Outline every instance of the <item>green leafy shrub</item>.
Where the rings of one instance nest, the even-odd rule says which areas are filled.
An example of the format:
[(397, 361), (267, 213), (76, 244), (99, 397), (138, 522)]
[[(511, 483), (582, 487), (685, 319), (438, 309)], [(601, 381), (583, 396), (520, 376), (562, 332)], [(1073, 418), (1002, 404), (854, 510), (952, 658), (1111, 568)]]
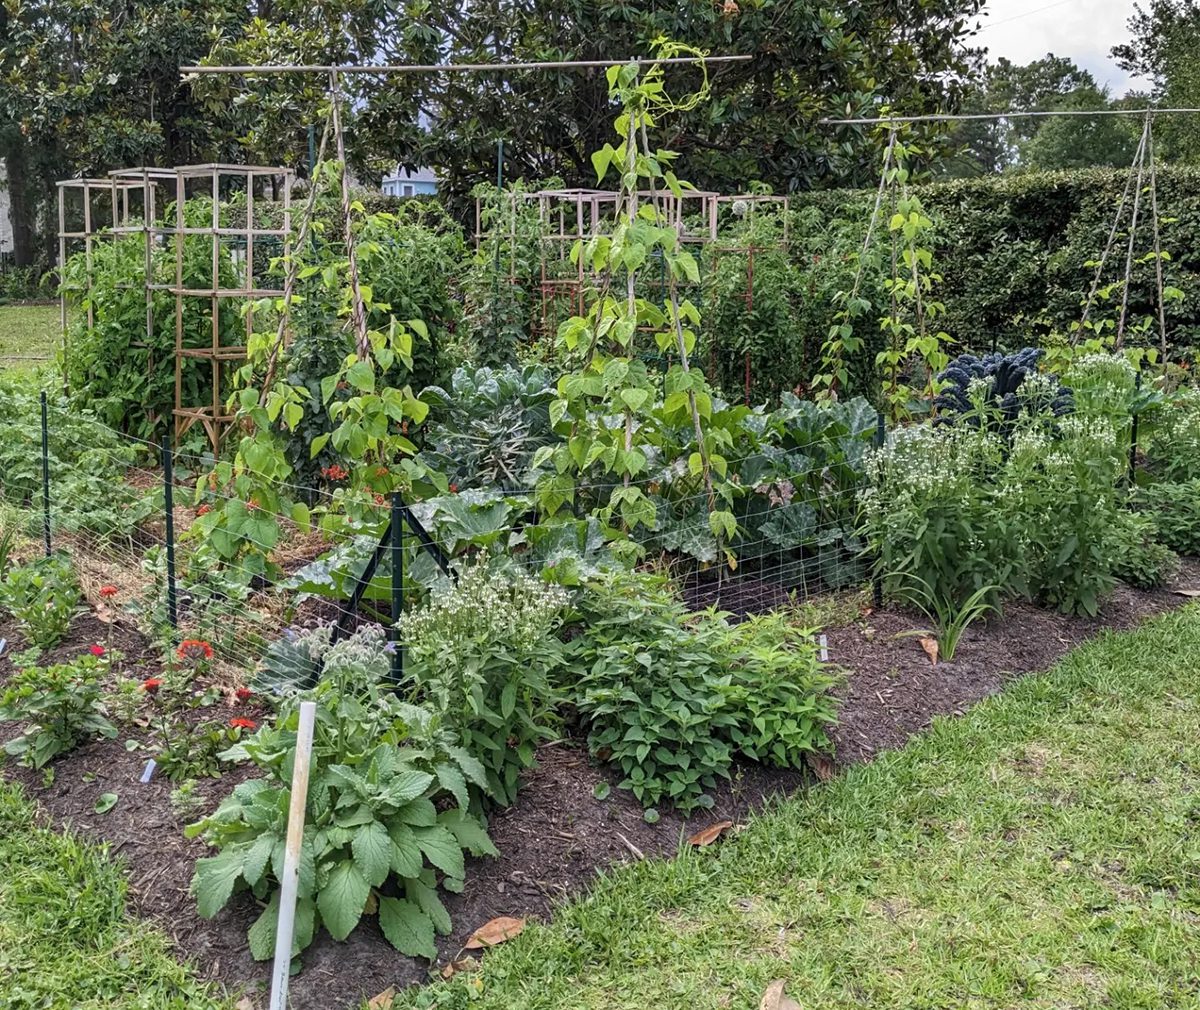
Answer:
[(5, 750), (29, 767), (40, 768), (53, 758), (72, 749), (82, 741), (96, 737), (111, 738), (116, 737), (117, 729), (108, 719), (102, 700), (104, 675), (108, 664), (94, 655), (84, 655), (70, 663), (44, 667), (28, 667), (13, 675), (0, 697), (0, 721), (28, 723), (22, 734), (6, 744)]
[(706, 791), (728, 776), (736, 754), (776, 764), (797, 764), (804, 754), (828, 745), (824, 727), (834, 720), (835, 703), (828, 691), (836, 679), (819, 666), (809, 631), (788, 628), (783, 616), (757, 619), (736, 628), (717, 612), (689, 614), (664, 580), (638, 575), (615, 575), (587, 589), (577, 607), (572, 657), (577, 673), (574, 687), (575, 705), (589, 733), (590, 752), (617, 765), (625, 777), (620, 784), (649, 807), (666, 800), (684, 810), (713, 805)]
[(10, 571), (0, 586), (0, 603), (18, 620), (30, 643), (42, 649), (52, 648), (64, 638), (79, 605), (82, 595), (69, 559), (65, 555), (57, 554), (47, 557), (41, 557)]
[(1146, 456), (1150, 470), (1157, 479), (1167, 481), (1187, 481), (1200, 477), (1200, 388), (1184, 387), (1165, 402), (1155, 419), (1145, 446)]
[(1158, 541), (1158, 527), (1149, 515), (1124, 510), (1118, 513), (1118, 520), (1111, 530), (1111, 545), (1113, 553), (1113, 575), (1125, 582), (1140, 589), (1151, 589), (1162, 585), (1170, 579), (1178, 567), (1178, 556), (1170, 547)]
[(837, 704), (830, 691), (840, 678), (822, 663), (815, 629), (799, 627), (791, 623), (791, 615), (785, 611), (753, 616), (736, 625), (727, 625), (724, 660), (731, 678), (727, 701), (737, 721), (730, 735), (738, 753), (757, 762), (782, 767), (797, 767), (805, 754), (821, 750), (828, 746), (827, 728), (836, 722)]
[(1117, 487), (1125, 469), (1114, 424), (1108, 418), (1076, 416), (1062, 418), (1053, 426), (1035, 418), (1022, 420), (1014, 436), (1011, 454), (998, 485), (997, 511), (1014, 507), (1029, 542), (1030, 588), (1034, 597), (1065, 612), (1097, 615), (1102, 601), (1114, 586), (1112, 533), (1119, 511)]
[[(72, 531), (86, 530), (108, 540), (129, 539), (136, 527), (148, 517), (162, 515), (162, 490), (139, 491), (125, 482), (125, 473), (138, 459), (136, 450), (119, 434), (101, 424), (89, 413), (72, 407), (58, 395), (48, 397), (49, 467), (54, 527)], [(21, 507), (40, 502), (42, 483), (39, 388), (27, 379), (0, 374), (0, 453), (0, 491), (6, 499)]]
[(1159, 542), (1181, 555), (1200, 556), (1200, 477), (1186, 482), (1153, 484), (1141, 490), (1138, 495), (1139, 504), (1153, 520)]
[(561, 588), (547, 584), (521, 570), (503, 571), (476, 565), (463, 568), (458, 583), (434, 593), (426, 605), (404, 616), (400, 628), (408, 653), (404, 684), (413, 701), (430, 703), (459, 734), (462, 747), (480, 761), (486, 769), (486, 799), (504, 806), (514, 802), (521, 772), (534, 764), (536, 745), (552, 736), (559, 694), (554, 685), (563, 662), (562, 646), (553, 633), (569, 597)]
[[(437, 893), (438, 886), (460, 891), (465, 877), (464, 850), (476, 855), (497, 854), (481, 824), (468, 811), (470, 786), (487, 787), (483, 766), (457, 746), (455, 734), (446, 728), (439, 713), (399, 701), (381, 682), (390, 667), (381, 630), (368, 627), (336, 645), (330, 644), (328, 629), (306, 634), (311, 651), (323, 660), (325, 673), (310, 696), (318, 705), (301, 859), (294, 954), (306, 948), (322, 925), (336, 941), (346, 939), (365, 914), (376, 914), (385, 937), (404, 954), (435, 959), (434, 933), (449, 933), (452, 922)], [(239, 784), (212, 814), (187, 829), (189, 836), (201, 835), (220, 852), (198, 861), (192, 886), (201, 916), (214, 916), (236, 892), (248, 890), (267, 906), (249, 931), (250, 951), (257, 960), (273, 954), (292, 765), (294, 759), (300, 694), (285, 700), (275, 721), (225, 752), (224, 759), (252, 763), (262, 775)]]

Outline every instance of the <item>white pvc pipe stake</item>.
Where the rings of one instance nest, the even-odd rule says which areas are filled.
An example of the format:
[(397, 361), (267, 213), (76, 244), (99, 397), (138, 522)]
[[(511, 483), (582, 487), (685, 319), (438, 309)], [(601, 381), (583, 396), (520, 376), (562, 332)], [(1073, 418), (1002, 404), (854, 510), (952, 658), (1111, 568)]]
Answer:
[(285, 1010), (287, 1002), (299, 877), (300, 858), (303, 835), (316, 707), (315, 702), (302, 702), (300, 709), (291, 791), (284, 865), (281, 886), (270, 1003), (270, 1010)]
[(823, 662), (828, 662), (829, 658), (827, 638), (825, 634), (821, 633), (819, 637), (820, 659)]

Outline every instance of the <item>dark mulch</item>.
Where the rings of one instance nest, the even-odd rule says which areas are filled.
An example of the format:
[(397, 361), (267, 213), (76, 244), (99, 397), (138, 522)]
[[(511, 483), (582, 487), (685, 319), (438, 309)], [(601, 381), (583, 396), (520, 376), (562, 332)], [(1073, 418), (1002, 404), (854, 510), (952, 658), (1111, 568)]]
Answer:
[[(502, 856), (470, 866), (466, 894), (446, 896), (456, 933), (440, 943), (441, 963), (453, 958), (473, 929), (497, 915), (548, 917), (556, 900), (584, 889), (599, 869), (636, 858), (671, 855), (688, 835), (721, 819), (742, 820), (773, 796), (785, 795), (805, 785), (807, 773), (745, 766), (715, 794), (715, 808), (688, 819), (666, 810), (656, 826), (645, 823), (640, 805), (615, 787), (607, 800), (595, 800), (593, 790), (600, 782), (616, 783), (610, 773), (591, 764), (579, 740), (564, 740), (545, 747), (515, 806), (494, 816), (489, 830)], [(932, 666), (916, 641), (895, 635), (919, 626), (912, 616), (892, 610), (862, 614), (857, 621), (827, 630), (831, 660), (847, 669), (840, 723), (833, 732), (838, 764), (867, 761), (879, 750), (898, 746), (940, 714), (958, 714), (1021, 674), (1047, 669), (1071, 648), (1106, 628), (1124, 629), (1185, 601), (1167, 589), (1148, 593), (1121, 588), (1099, 619), (1073, 618), (1018, 604), (1008, 607), (1003, 619), (969, 630), (954, 662)], [(186, 840), (168, 802), (172, 784), (160, 779), (138, 785), (146, 754), (126, 751), (123, 740), (140, 735), (132, 726), (115, 741), (87, 746), (56, 762), (52, 784), (44, 787), (42, 775), (8, 765), (5, 772), (26, 785), (53, 823), (66, 824), (104, 842), (127, 863), (133, 907), (158, 922), (202, 974), (255, 994), (267, 983), (268, 966), (250, 961), (244, 933), (257, 911), (247, 898), (210, 921), (199, 919), (187, 891), (194, 860), (206, 852), (202, 843)], [(389, 987), (424, 982), (431, 969), (394, 951), (370, 923), (342, 944), (323, 936), (305, 953), (303, 970), (291, 983), (292, 1005), (300, 1010), (348, 1007)], [(743, 614), (775, 605), (786, 595), (782, 587), (765, 582), (741, 585), (735, 609)], [(66, 657), (92, 641), (106, 641), (107, 627), (85, 615), (73, 627), (72, 644), (56, 651)], [(140, 674), (153, 669), (135, 632), (119, 628), (116, 642)], [(211, 807), (245, 772), (233, 772), (220, 781), (205, 781), (199, 788)], [(102, 792), (117, 792), (121, 799), (109, 814), (96, 815), (92, 807)], [(1175, 585), (1200, 586), (1200, 563), (1188, 562)], [(21, 638), (11, 623), (0, 623), (0, 635), (19, 648)], [(0, 682), (12, 671), (10, 661), (0, 656)]]

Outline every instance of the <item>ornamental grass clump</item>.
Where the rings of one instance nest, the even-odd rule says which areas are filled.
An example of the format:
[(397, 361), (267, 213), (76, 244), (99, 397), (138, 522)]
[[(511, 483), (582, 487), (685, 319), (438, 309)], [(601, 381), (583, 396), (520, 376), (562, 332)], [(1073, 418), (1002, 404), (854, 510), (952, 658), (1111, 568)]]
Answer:
[(428, 603), (404, 616), (399, 626), (407, 651), (404, 684), (412, 700), (429, 704), (457, 729), (463, 747), (483, 763), (487, 772), (487, 801), (506, 806), (516, 798), (521, 772), (534, 764), (536, 744), (552, 737), (560, 695), (555, 683), (564, 658), (561, 644), (555, 634), (570, 596), (561, 587), (550, 585), (520, 569), (494, 569), (480, 563), (463, 568), (458, 583), (432, 595)]

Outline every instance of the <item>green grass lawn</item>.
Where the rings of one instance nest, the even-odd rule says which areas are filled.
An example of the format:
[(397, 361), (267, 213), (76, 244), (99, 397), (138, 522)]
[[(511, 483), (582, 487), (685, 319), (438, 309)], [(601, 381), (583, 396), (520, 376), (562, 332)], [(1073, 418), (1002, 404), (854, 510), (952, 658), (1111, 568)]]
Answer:
[(534, 927), (486, 955), (482, 969), (407, 995), (402, 1005), (443, 1010), (589, 1010), (753, 1010), (771, 980), (786, 979), (787, 993), (805, 1010), (986, 1008), (1159, 1010), (1200, 1006), (1200, 608), (1192, 606), (1128, 634), (1109, 635), (1076, 651), (1049, 675), (1027, 679), (956, 720), (942, 720), (915, 743), (759, 817), (741, 836), (671, 862), (634, 864), (599, 881), (592, 895), (561, 908), (550, 925)]
[(0, 782), (0, 1005), (8, 1010), (43, 1008), (87, 1010), (214, 1010), (231, 1005), (215, 997), (170, 956), (165, 938), (151, 925), (129, 918), (125, 912), (125, 883), (118, 868), (100, 850), (73, 837), (33, 826), (34, 810), (17, 787)]
[(61, 331), (58, 305), (11, 305), (0, 307), (0, 370), (27, 370), (53, 360)]

